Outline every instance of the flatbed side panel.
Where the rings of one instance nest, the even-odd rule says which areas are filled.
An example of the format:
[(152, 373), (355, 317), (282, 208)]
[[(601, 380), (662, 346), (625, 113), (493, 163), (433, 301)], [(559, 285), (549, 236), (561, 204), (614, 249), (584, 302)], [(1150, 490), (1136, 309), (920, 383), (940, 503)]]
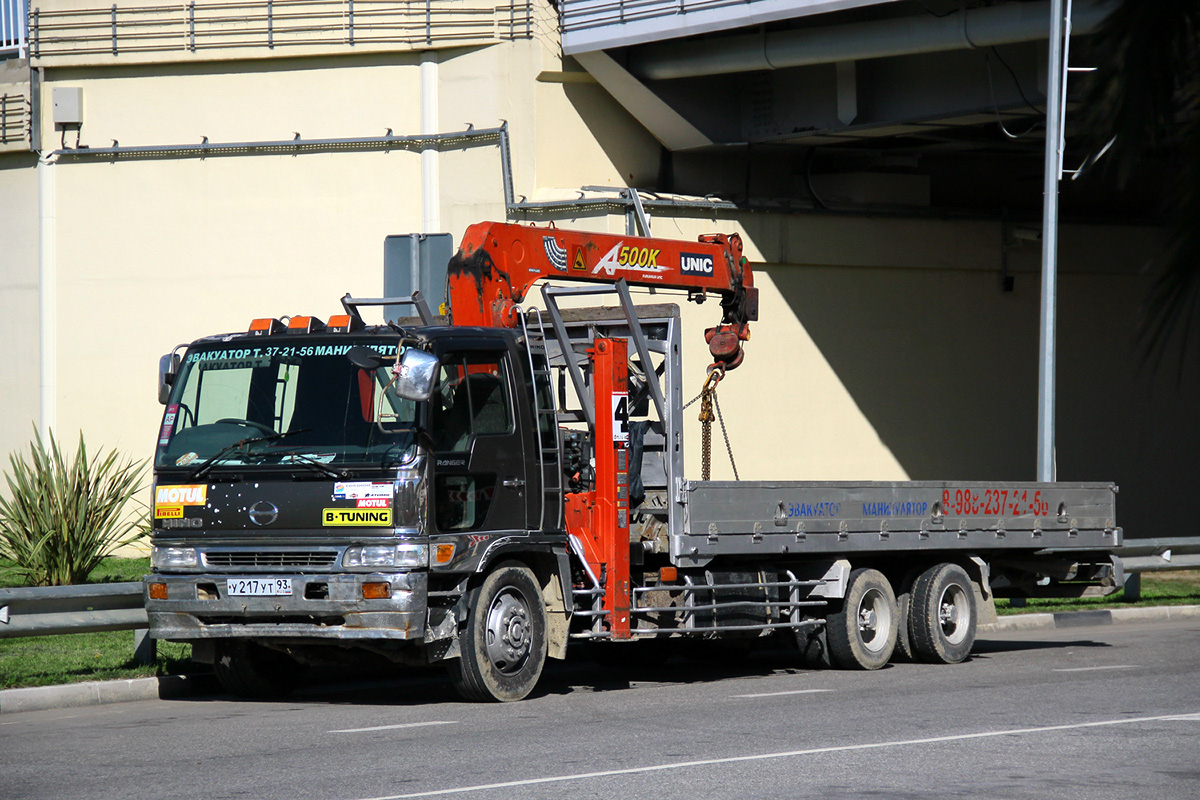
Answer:
[(1115, 522), (1115, 485), (1104, 483), (967, 482), (779, 482), (683, 481), (677, 498), (684, 516), (684, 534), (673, 538), (671, 554), (683, 564), (689, 559), (705, 560), (714, 556), (779, 553), (796, 555), (934, 549), (976, 552), (1049, 549), (1108, 550), (1120, 545), (1121, 533)]

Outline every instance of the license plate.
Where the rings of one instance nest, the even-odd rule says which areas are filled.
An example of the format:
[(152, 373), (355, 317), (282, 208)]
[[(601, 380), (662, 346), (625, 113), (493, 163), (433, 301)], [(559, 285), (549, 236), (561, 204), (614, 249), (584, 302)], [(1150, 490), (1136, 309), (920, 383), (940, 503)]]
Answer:
[(230, 596), (292, 596), (292, 583), (290, 578), (231, 579), (227, 580), (226, 592)]

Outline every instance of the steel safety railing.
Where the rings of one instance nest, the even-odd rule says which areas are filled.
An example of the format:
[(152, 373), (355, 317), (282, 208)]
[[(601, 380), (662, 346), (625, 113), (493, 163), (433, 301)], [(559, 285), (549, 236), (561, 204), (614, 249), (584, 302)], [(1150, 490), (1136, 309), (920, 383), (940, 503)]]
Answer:
[(443, 46), (532, 37), (533, 16), (532, 0), (496, 4), (487, 0), (238, 0), (226, 1), (192, 0), (168, 5), (125, 3), (86, 8), (46, 9), (34, 5), (29, 16), (28, 47), (32, 58), (108, 55), (189, 53), (238, 48), (275, 48), (385, 44), (414, 46)]
[(28, 20), (26, 0), (0, 0), (0, 56), (14, 56), (18, 58), (27, 58), (27, 30)]
[(560, 5), (563, 31), (567, 33), (613, 25), (659, 18), (679, 18), (690, 13), (727, 8), (744, 12), (746, 8), (759, 0), (563, 0)]
[(143, 584), (139, 582), (0, 589), (0, 639), (48, 635), (112, 631), (135, 631), (134, 656), (142, 664), (154, 663), (156, 649), (154, 640), (147, 637), (148, 621), (143, 598)]

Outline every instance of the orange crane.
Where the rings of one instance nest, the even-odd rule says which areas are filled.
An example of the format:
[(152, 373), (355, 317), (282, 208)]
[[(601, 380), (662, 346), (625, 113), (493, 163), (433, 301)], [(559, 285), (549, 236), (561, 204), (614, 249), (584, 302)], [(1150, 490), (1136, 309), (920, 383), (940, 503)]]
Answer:
[(534, 283), (545, 278), (613, 284), (624, 279), (627, 284), (688, 291), (689, 298), (702, 303), (709, 293), (719, 295), (722, 312), (721, 323), (705, 331), (714, 367), (722, 371), (737, 367), (745, 356), (741, 343), (750, 337), (749, 322), (757, 320), (758, 296), (739, 235), (705, 234), (696, 242), (564, 230), (507, 223), (485, 222), (469, 226), (462, 238), (459, 251), (449, 263), (447, 301), (453, 324), (513, 327), (519, 325), (517, 307)]

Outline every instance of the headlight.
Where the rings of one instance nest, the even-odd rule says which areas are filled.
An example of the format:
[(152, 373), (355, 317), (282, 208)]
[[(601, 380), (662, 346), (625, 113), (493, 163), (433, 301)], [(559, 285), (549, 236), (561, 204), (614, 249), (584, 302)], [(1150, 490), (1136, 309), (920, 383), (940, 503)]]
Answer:
[(343, 566), (350, 568), (423, 567), (428, 566), (428, 549), (426, 545), (401, 544), (403, 545), (384, 545), (354, 546), (347, 549), (343, 557)]
[(151, 553), (151, 564), (153, 568), (175, 568), (194, 567), (198, 566), (198, 556), (195, 548), (189, 547), (153, 546)]

